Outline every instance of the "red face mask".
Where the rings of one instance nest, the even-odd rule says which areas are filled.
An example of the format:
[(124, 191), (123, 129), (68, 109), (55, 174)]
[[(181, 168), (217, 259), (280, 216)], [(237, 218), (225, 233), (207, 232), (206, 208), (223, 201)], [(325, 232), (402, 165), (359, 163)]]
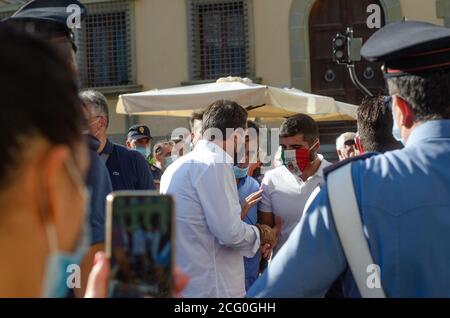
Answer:
[(357, 135), (355, 138), (355, 144), (358, 151), (360, 155), (364, 154), (365, 152), (365, 150), (362, 144), (359, 136)]
[(306, 168), (310, 165), (313, 160), (311, 157), (311, 149), (315, 147), (315, 143), (311, 148), (307, 149), (305, 148), (290, 150), (283, 150), (282, 155), (282, 159), (284, 164), (291, 172), (300, 176)]

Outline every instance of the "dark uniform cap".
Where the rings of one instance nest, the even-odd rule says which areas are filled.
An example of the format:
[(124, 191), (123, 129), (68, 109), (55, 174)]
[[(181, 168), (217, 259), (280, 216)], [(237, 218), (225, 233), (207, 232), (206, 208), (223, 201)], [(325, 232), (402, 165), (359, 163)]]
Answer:
[(379, 30), (370, 37), (363, 46), (361, 50), (361, 55), (371, 62), (384, 62), (383, 71), (386, 77), (396, 77), (411, 74), (420, 74), (450, 67), (450, 29), (424, 22), (410, 21), (403, 21), (389, 24)]
[(147, 126), (143, 125), (135, 125), (131, 127), (130, 127), (128, 131), (128, 138), (130, 138), (134, 140), (138, 140), (140, 139), (147, 138), (151, 139), (152, 138), (151, 135), (150, 130)]
[(47, 25), (46, 29), (52, 29), (52, 34), (68, 37), (76, 52), (76, 47), (74, 41), (74, 35), (72, 30), (67, 23), (69, 18), (71, 18), (75, 12), (68, 9), (69, 6), (74, 5), (78, 6), (80, 10), (80, 22), (86, 17), (86, 7), (77, 0), (31, 0), (24, 5), (10, 17), (3, 20), (11, 25), (15, 22), (33, 22)]

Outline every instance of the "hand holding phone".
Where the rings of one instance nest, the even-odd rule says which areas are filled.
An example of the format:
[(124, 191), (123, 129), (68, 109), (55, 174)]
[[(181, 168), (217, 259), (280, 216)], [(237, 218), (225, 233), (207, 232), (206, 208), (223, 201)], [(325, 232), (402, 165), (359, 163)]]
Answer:
[(172, 237), (173, 231), (172, 221), (173, 211), (173, 199), (169, 196), (156, 194), (149, 191), (134, 191), (126, 192), (114, 192), (107, 197), (106, 240), (106, 252), (111, 261), (111, 275), (109, 287), (109, 297), (130, 298), (140, 298), (151, 297), (164, 298), (173, 296), (172, 276), (173, 266), (173, 241)]

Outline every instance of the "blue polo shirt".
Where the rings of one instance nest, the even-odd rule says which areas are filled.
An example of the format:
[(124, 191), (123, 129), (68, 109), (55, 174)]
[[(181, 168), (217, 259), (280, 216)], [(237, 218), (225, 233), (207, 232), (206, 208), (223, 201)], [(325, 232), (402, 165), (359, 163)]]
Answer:
[[(385, 153), (350, 163), (352, 167), (353, 182), (366, 237), (372, 257), (381, 270), (381, 284), (388, 297), (450, 297), (450, 120), (436, 120), (423, 123), (413, 130), (404, 149)], [(337, 278), (342, 282), (344, 295), (348, 297), (361, 297), (347, 262), (334, 223), (329, 201), (326, 183), (297, 226), (265, 272), (249, 291), (248, 297), (322, 297)]]
[[(258, 251), (255, 256), (250, 258), (244, 257), (245, 281), (245, 286), (247, 292), (259, 276), (259, 272), (260, 254)], [(238, 188), (239, 200), (242, 205), (246, 197), (255, 192), (259, 191), (259, 183), (253, 178), (248, 176), (245, 178), (239, 179), (237, 186)], [(251, 208), (246, 216), (243, 221), (250, 225), (256, 225), (257, 221), (257, 204)]]
[(100, 154), (101, 158), (107, 156), (106, 165), (109, 172), (113, 188), (114, 191), (123, 190), (155, 190), (155, 187), (152, 175), (149, 170), (148, 164), (143, 156), (138, 152), (117, 144), (114, 144), (108, 140), (103, 150)]
[(88, 214), (90, 231), (91, 245), (104, 242), (105, 238), (105, 212), (106, 196), (112, 192), (112, 186), (108, 171), (103, 161), (99, 157), (96, 150), (98, 149), (99, 145), (98, 140), (91, 136), (88, 136), (88, 139), (90, 151), (90, 164), (87, 175), (86, 183), (90, 192), (90, 202)]

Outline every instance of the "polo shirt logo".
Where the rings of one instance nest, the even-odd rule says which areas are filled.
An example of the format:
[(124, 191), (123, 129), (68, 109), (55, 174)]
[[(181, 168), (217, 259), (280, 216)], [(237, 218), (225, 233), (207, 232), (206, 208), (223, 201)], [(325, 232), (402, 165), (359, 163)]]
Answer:
[(121, 174), (119, 172), (115, 171), (112, 173), (114, 176), (118, 176)]

